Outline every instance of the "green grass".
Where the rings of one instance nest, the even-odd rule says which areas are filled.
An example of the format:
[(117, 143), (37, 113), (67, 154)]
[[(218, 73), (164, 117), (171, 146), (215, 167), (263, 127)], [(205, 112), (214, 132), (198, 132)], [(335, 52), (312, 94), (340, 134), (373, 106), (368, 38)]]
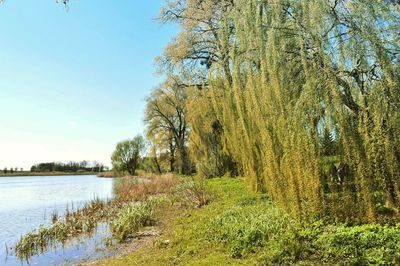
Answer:
[(59, 220), (57, 214), (53, 214), (52, 219), (54, 223), (48, 227), (42, 227), (27, 234), (23, 235), (14, 248), (18, 258), (26, 260), (35, 255), (40, 254), (55, 246), (58, 243), (64, 243), (74, 237), (85, 234), (89, 235), (93, 233), (98, 223), (114, 214), (117, 208), (113, 208), (109, 203), (98, 199), (94, 199), (79, 210), (73, 211), (67, 210), (65, 216)]
[(135, 233), (142, 227), (152, 225), (154, 222), (154, 206), (160, 202), (160, 198), (151, 198), (147, 200), (142, 202), (137, 202), (131, 203), (123, 207), (111, 223), (111, 230), (115, 239), (121, 242), (123, 242), (130, 238), (133, 238)]
[(161, 216), (166, 215), (172, 216), (166, 222), (163, 236), (154, 243), (146, 245), (132, 254), (116, 259), (101, 261), (98, 265), (289, 265), (293, 264), (302, 265), (395, 265), (400, 263), (400, 226), (368, 225), (352, 226), (328, 224), (321, 221), (306, 225), (301, 225), (289, 217), (285, 212), (280, 209), (265, 195), (251, 193), (246, 188), (242, 179), (221, 178), (208, 181), (207, 186), (213, 193), (211, 203), (199, 209), (187, 208), (179, 209), (163, 205), (165, 210), (160, 210)]
[(51, 248), (56, 247), (57, 243), (65, 244), (67, 241), (80, 236), (92, 236), (100, 222), (107, 222), (110, 226), (113, 239), (123, 242), (130, 238), (134, 237), (136, 232), (142, 227), (149, 225), (154, 222), (154, 207), (162, 202), (162, 197), (153, 197), (140, 202), (130, 202), (104, 201), (96, 199), (86, 204), (84, 207), (74, 211), (67, 211), (64, 217), (59, 218), (57, 214), (52, 215), (53, 224), (48, 227), (42, 227), (27, 234), (23, 235), (14, 248), (17, 257), (28, 262), (31, 257), (43, 253)]

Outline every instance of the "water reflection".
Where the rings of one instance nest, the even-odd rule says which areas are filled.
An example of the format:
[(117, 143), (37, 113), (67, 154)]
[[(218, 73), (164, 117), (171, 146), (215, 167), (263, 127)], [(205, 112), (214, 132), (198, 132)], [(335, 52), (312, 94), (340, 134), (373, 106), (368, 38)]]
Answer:
[[(0, 177), (0, 265), (21, 265), (20, 261), (12, 255), (12, 251), (7, 254), (6, 247), (10, 248), (19, 240), (22, 235), (42, 225), (47, 226), (51, 224), (51, 214), (55, 211), (60, 215), (64, 214), (67, 204), (70, 208), (78, 208), (96, 197), (103, 199), (112, 198), (113, 194), (113, 185), (114, 179), (105, 179), (94, 176), (39, 176), (35, 177)], [(30, 265), (48, 265), (75, 261), (89, 256), (94, 257), (100, 256), (96, 252), (95, 242), (108, 233), (104, 228), (100, 228), (98, 236), (91, 240), (85, 240), (84, 243), (75, 243), (74, 247), (63, 250), (53, 251), (48, 252), (42, 255), (33, 257), (30, 261)]]

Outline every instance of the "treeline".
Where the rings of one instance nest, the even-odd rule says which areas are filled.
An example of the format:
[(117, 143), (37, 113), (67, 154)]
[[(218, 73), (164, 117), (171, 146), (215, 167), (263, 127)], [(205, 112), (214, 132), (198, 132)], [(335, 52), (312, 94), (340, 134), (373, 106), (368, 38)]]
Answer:
[(31, 168), (31, 172), (101, 172), (109, 169), (106, 167), (101, 163), (95, 161), (93, 162), (86, 161), (76, 162), (71, 161), (66, 163), (58, 162), (40, 163), (32, 166)]
[(181, 30), (158, 59), (160, 69), (168, 78), (148, 97), (145, 117), (148, 138), (151, 142), (151, 165), (155, 171), (176, 171), (186, 174), (191, 172), (195, 166), (198, 172), (207, 178), (227, 174), (245, 176), (253, 189), (266, 192), (282, 207), (300, 220), (310, 220), (321, 216), (348, 222), (386, 222), (398, 219), (400, 204), (400, 57), (400, 8), (397, 1), (337, 0), (312, 0), (308, 1), (286, 0), (173, 0), (165, 3), (160, 12), (161, 22), (178, 24)]
[(4, 174), (18, 172), (22, 172), (23, 170), (23, 168), (19, 168), (17, 167), (13, 168), (9, 168), (5, 167), (2, 171)]

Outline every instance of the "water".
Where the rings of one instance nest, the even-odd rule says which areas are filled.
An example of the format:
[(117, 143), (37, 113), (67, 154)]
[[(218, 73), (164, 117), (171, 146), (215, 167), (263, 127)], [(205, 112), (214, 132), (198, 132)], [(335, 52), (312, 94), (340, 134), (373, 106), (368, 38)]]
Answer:
[[(12, 252), (7, 255), (6, 246), (11, 247), (19, 240), (22, 235), (35, 229), (42, 225), (46, 226), (51, 224), (51, 215), (55, 210), (59, 215), (63, 214), (67, 206), (77, 208), (96, 197), (103, 199), (112, 198), (113, 194), (113, 185), (114, 179), (102, 178), (98, 178), (89, 174), (88, 176), (46, 176), (24, 177), (0, 177), (0, 265), (23, 265), (17, 258), (13, 256)], [(30, 261), (30, 265), (52, 265), (64, 263), (70, 263), (83, 258), (98, 256), (96, 246), (102, 237), (97, 236), (92, 239), (80, 242), (77, 240), (67, 248), (50, 251), (42, 255), (33, 257)]]

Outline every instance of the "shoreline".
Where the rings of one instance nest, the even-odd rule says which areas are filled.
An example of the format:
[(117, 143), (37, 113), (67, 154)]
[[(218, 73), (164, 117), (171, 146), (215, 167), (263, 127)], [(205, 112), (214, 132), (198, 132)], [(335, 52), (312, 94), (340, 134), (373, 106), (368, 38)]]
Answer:
[(319, 220), (302, 225), (271, 200), (266, 194), (250, 192), (243, 178), (221, 178), (208, 180), (205, 188), (210, 194), (210, 204), (198, 207), (184, 205), (185, 201), (175, 204), (169, 203), (158, 207), (155, 211), (157, 233), (150, 238), (142, 237), (134, 238), (131, 243), (133, 248), (114, 257), (89, 260), (75, 265), (86, 266), (92, 265), (101, 266), (148, 265), (158, 266), (169, 265), (276, 265), (286, 264), (295, 265), (338, 264), (343, 265), (360, 263), (367, 264), (391, 265), (398, 261), (398, 256), (393, 248), (399, 244), (398, 231), (399, 224), (395, 225), (368, 224), (350, 225)]
[(0, 178), (3, 177), (16, 177), (35, 176), (72, 176), (91, 175), (96, 175), (96, 176), (100, 173), (96, 172), (50, 172), (32, 172), (24, 171), (24, 172), (4, 173), (0, 173)]

